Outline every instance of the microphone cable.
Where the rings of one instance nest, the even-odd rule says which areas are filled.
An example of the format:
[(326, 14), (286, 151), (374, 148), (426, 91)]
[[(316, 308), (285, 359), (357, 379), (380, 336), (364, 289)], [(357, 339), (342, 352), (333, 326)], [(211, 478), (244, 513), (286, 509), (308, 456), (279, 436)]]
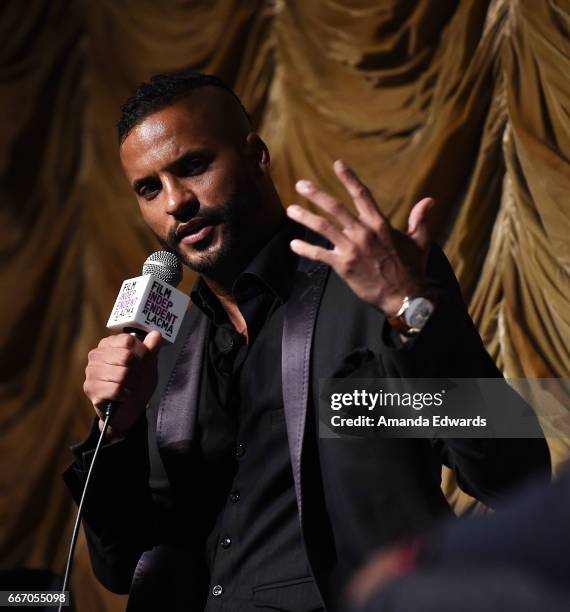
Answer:
[[(104, 406), (105, 419), (86, 478), (79, 505), (68, 554), (61, 593), (65, 593), (69, 581), (74, 553), (80, 526), (84, 503), (95, 464), (103, 441), (109, 425), (109, 421), (117, 405), (116, 401), (107, 401)], [(180, 282), (182, 278), (182, 263), (178, 255), (169, 251), (158, 251), (153, 253), (145, 260), (142, 270), (143, 277), (147, 275), (153, 275), (157, 280), (172, 286), (171, 290), (177, 292), (175, 288)], [(143, 341), (148, 331), (135, 326), (123, 326), (123, 332), (134, 336)], [(63, 601), (60, 600), (58, 612), (62, 612)], [(187, 298), (183, 312), (177, 315), (184, 314), (189, 298)], [(177, 331), (171, 340), (174, 341)]]
[[(109, 421), (112, 415), (116, 403), (109, 401), (105, 403), (105, 420), (91, 461), (78, 508), (75, 524), (73, 530), (71, 541), (68, 554), (64, 576), (63, 585), (60, 593), (64, 596), (69, 581), (74, 553), (79, 531), (84, 503), (95, 464), (98, 457), (99, 451), (103, 441), (109, 425)], [(62, 607), (64, 602), (60, 600), (58, 612), (62, 612)]]

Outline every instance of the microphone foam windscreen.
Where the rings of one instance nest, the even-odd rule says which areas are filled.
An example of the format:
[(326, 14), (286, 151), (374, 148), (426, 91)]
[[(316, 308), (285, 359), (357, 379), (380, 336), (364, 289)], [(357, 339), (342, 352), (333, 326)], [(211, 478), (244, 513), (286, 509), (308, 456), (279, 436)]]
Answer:
[(182, 269), (182, 263), (178, 255), (168, 251), (156, 251), (149, 256), (143, 264), (142, 275), (152, 274), (175, 288), (180, 282), (183, 274)]

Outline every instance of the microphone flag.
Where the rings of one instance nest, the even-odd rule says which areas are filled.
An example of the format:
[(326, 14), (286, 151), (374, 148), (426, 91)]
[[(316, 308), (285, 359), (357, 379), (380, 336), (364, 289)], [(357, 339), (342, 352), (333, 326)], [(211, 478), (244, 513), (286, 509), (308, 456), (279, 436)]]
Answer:
[(152, 274), (141, 276), (125, 280), (122, 285), (107, 323), (107, 328), (114, 330), (123, 330), (127, 328), (140, 329), (148, 333), (153, 330), (159, 331), (165, 340), (174, 343), (189, 303), (190, 297)]

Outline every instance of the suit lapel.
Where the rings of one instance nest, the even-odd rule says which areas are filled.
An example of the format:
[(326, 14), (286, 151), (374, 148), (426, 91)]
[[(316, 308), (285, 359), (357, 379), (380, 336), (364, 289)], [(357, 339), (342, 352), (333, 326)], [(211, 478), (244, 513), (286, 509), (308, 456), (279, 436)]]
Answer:
[[(302, 518), (301, 473), (301, 459), (310, 383), (310, 358), (317, 313), (329, 268), (321, 263), (302, 259), (295, 273), (293, 288), (286, 305), (282, 343), (282, 374), (283, 396), (289, 447), (299, 514)], [(198, 408), (201, 377), (209, 326), (209, 319), (195, 307), (188, 314), (187, 331), (177, 354), (171, 357), (175, 364), (161, 394), (156, 423), (156, 441), (166, 469), (171, 479), (176, 478), (179, 466), (185, 462), (195, 436), (195, 426)]]
[(329, 268), (322, 263), (303, 260), (297, 270), (293, 285), (293, 289), (286, 306), (282, 343), (282, 377), (284, 408), (286, 420), (289, 448), (300, 520), (302, 520), (301, 469), (301, 458), (309, 393), (310, 377), (310, 360), (312, 341), (318, 309)]
[(161, 454), (167, 454), (169, 457), (187, 455), (194, 437), (195, 425), (198, 407), (200, 382), (209, 325), (209, 319), (194, 306), (187, 316), (189, 320), (187, 331), (164, 390), (158, 409), (156, 438)]

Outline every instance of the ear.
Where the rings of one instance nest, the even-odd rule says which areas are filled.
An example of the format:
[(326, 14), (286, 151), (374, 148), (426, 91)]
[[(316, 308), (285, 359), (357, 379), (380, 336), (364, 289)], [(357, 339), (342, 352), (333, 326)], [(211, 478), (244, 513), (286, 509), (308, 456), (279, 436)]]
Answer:
[(269, 174), (270, 168), (270, 156), (268, 148), (259, 135), (251, 131), (247, 136), (246, 141), (246, 146), (249, 158), (256, 168), (256, 171), (262, 174)]

